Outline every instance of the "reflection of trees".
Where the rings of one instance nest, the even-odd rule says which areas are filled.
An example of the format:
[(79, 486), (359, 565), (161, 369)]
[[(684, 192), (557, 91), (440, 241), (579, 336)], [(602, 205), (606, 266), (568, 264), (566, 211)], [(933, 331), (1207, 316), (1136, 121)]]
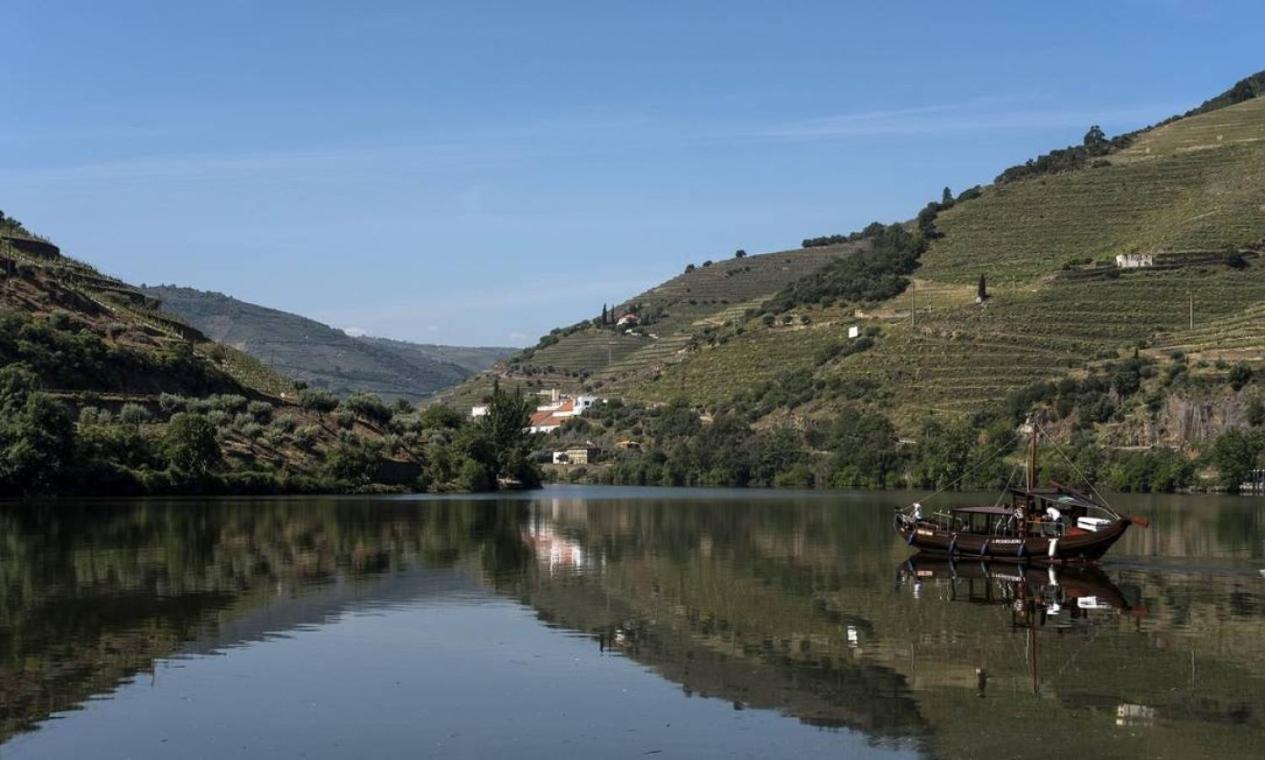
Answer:
[(199, 503), (195, 501), (1, 508), (0, 516), (0, 740), (58, 710), (69, 709), (92, 694), (110, 690), (123, 679), (150, 668), (154, 659), (175, 654), (184, 643), (205, 634), (213, 621), (226, 620), (270, 603), (279, 591), (297, 595), (337, 578), (366, 580), (417, 562), (433, 567), (464, 566), (479, 574), (511, 573), (528, 560), (518, 537), (524, 506), (497, 502), (443, 503), (373, 502), (305, 499)]
[[(784, 504), (607, 503), (552, 512), (550, 527), (580, 542), (599, 570), (568, 576), (535, 572), (519, 591), (551, 623), (589, 632), (627, 653), (688, 690), (758, 707), (775, 708), (813, 724), (851, 726), (877, 737), (921, 736), (935, 754), (947, 756), (1047, 756), (1051, 745), (1032, 736), (1057, 737), (1058, 750), (1099, 757), (1104, 747), (1126, 747), (1124, 754), (1197, 757), (1201, 752), (1250, 753), (1265, 732), (1265, 637), (1261, 637), (1262, 591), (1243, 576), (1132, 571), (1114, 573), (1133, 601), (1140, 597), (1152, 614), (1138, 619), (1105, 609), (1086, 614), (1065, 610), (1037, 633), (1042, 661), (1042, 686), (1035, 695), (1025, 650), (1027, 633), (1013, 630), (1008, 607), (951, 602), (945, 590), (929, 585), (921, 599), (894, 589), (892, 571), (908, 552), (891, 539), (889, 513), (880, 509), (841, 509), (817, 500), (791, 508)], [(1188, 553), (1216, 557), (1224, 520), (1213, 513), (1158, 524), (1148, 541), (1183, 545)], [(980, 697), (978, 667), (990, 674), (988, 698)], [(1150, 716), (1146, 732), (1130, 731), (1140, 716)], [(1239, 527), (1255, 532), (1255, 522), (1238, 520)], [(1208, 723), (1219, 725), (1215, 738), (1206, 736)]]

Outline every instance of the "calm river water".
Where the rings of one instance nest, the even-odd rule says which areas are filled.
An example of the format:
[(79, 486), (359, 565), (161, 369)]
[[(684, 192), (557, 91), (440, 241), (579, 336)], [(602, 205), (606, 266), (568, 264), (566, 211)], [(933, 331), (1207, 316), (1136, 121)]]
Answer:
[(1265, 734), (1265, 499), (1196, 496), (1116, 498), (1117, 507), (1152, 518), (1150, 530), (1133, 529), (1097, 571), (1035, 570), (915, 561), (891, 530), (891, 507), (913, 499), (911, 493), (813, 493), (558, 487), (508, 498), (312, 498), (103, 502), (0, 507), (0, 759), (22, 758), (813, 757), (1261, 757)]

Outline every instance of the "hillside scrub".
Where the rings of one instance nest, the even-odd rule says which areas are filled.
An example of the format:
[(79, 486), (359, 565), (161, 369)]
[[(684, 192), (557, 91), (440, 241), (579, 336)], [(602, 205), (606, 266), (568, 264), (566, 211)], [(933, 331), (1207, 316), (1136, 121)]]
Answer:
[[(326, 425), (302, 424), (302, 406), (279, 416), (272, 404), (232, 394), (195, 398), (166, 394), (149, 407), (133, 402), (124, 403), (116, 414), (87, 402), (75, 407), (43, 390), (38, 374), (23, 363), (0, 367), (0, 496), (117, 495), (208, 493), (302, 493), (398, 490), (491, 490), (509, 480), (529, 487), (539, 483), (539, 471), (529, 455), (535, 438), (525, 432), (531, 409), (520, 393), (495, 392), (488, 417), (473, 420), (441, 407), (418, 413), (406, 405), (388, 407), (375, 397), (358, 398), (350, 406), (385, 429), (383, 435), (357, 424), (357, 415), (348, 409), (349, 427), (335, 433)], [(306, 413), (320, 420), (330, 407), (325, 395), (308, 395)], [(457, 461), (454, 471), (443, 470), (442, 461)], [(402, 474), (412, 471), (416, 480), (400, 480)]]
[(853, 254), (839, 259), (786, 287), (763, 305), (766, 312), (779, 314), (801, 305), (838, 301), (854, 303), (878, 302), (889, 299), (903, 292), (910, 282), (908, 278), (918, 266), (919, 258), (927, 248), (928, 241), (936, 236), (934, 222), (939, 211), (954, 204), (930, 203), (918, 216), (915, 229), (912, 233), (902, 224), (872, 224), (856, 237), (848, 236), (847, 241), (864, 240), (869, 246)]

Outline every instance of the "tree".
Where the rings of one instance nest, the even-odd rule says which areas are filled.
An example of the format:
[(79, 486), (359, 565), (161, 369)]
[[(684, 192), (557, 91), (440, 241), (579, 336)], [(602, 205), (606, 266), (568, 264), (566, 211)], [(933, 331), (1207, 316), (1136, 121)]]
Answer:
[(5, 411), (4, 420), (0, 424), (0, 493), (42, 494), (55, 492), (65, 487), (64, 479), (73, 460), (74, 442), (74, 423), (64, 405), (42, 393), (29, 394), (19, 408)]
[(954, 201), (954, 197), (950, 188), (947, 186), (943, 188), (941, 205), (948, 207), (952, 205)]
[(303, 409), (321, 414), (326, 414), (338, 408), (340, 402), (337, 397), (326, 391), (311, 389), (303, 389), (299, 395), (299, 404)]
[(747, 257), (747, 252), (743, 249), (738, 249), (735, 253), (735, 258), (739, 258), (739, 259)]
[(138, 426), (146, 423), (151, 419), (151, 415), (148, 409), (140, 404), (130, 402), (124, 404), (119, 411), (118, 420), (125, 425)]
[(1260, 449), (1260, 443), (1256, 437), (1237, 429), (1231, 429), (1219, 436), (1208, 453), (1209, 458), (1218, 471), (1220, 484), (1226, 491), (1237, 492), (1244, 481), (1248, 480), (1255, 466)]
[(0, 494), (22, 494), (51, 493), (62, 487), (72, 461), (75, 441), (74, 422), (63, 404), (38, 391), (38, 377), (24, 365), (10, 364), (0, 370)]
[(447, 429), (454, 430), (460, 428), (467, 417), (446, 404), (436, 404), (425, 407), (420, 416), (421, 429)]
[(609, 314), (608, 309), (606, 304), (603, 304), (601, 318), (601, 324), (605, 325), (609, 324)]
[(533, 487), (541, 482), (539, 469), (531, 459), (531, 449), (535, 441), (535, 435), (529, 432), (530, 421), (534, 406), (523, 395), (520, 388), (511, 393), (502, 389), (498, 380), (494, 385), (486, 413), (462, 431), (461, 442), (467, 456), (485, 467), (491, 473), (494, 483), (496, 478), (514, 479), (526, 486)]
[(1228, 378), (1231, 386), (1236, 392), (1240, 390), (1251, 381), (1253, 375), (1253, 371), (1251, 367), (1244, 363), (1239, 363), (1231, 367), (1228, 374)]
[(342, 406), (347, 410), (358, 417), (379, 424), (384, 424), (390, 421), (392, 417), (392, 412), (377, 395), (365, 393), (355, 393), (342, 402)]
[(200, 414), (187, 412), (174, 415), (171, 419), (163, 439), (162, 449), (169, 464), (178, 470), (193, 475), (204, 475), (216, 468), (222, 463), (222, 455), (216, 436), (215, 428), (206, 417)]
[(981, 273), (978, 281), (977, 292), (977, 300), (982, 303), (983, 301), (987, 300), (988, 296), (985, 274)]
[(338, 481), (355, 486), (367, 485), (374, 480), (382, 457), (381, 445), (375, 442), (371, 443), (354, 437), (340, 442), (329, 452), (325, 464), (325, 472)]
[(1099, 150), (1105, 146), (1108, 142), (1106, 135), (1099, 125), (1092, 125), (1083, 138), (1083, 143), (1085, 147), (1095, 150)]

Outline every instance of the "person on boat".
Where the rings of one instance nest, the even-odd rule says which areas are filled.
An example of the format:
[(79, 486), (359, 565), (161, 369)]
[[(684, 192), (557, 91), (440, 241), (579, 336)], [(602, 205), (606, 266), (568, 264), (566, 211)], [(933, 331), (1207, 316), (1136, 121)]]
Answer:
[(1046, 517), (1052, 522), (1056, 523), (1061, 522), (1063, 516), (1061, 511), (1053, 506), (1048, 506), (1046, 510)]
[(916, 502), (912, 505), (913, 507), (913, 518), (915, 522), (920, 522), (923, 518), (923, 508), (921, 502)]

